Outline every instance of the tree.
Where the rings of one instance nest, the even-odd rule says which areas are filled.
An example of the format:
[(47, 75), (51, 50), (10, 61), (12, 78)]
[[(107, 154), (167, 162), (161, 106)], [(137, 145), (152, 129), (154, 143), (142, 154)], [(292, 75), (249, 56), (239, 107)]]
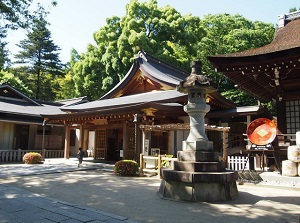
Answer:
[(252, 21), (246, 19), (240, 15), (218, 14), (214, 15), (208, 15), (203, 18), (201, 22), (201, 26), (206, 32), (206, 36), (198, 44), (198, 58), (201, 58), (203, 65), (203, 72), (207, 74), (218, 87), (218, 91), (220, 91), (224, 97), (232, 101), (241, 106), (250, 105), (257, 105), (257, 99), (256, 99), (239, 89), (234, 87), (234, 84), (223, 74), (215, 72), (213, 67), (207, 59), (208, 55), (226, 54), (245, 50), (262, 46), (271, 42), (273, 38), (275, 29), (273, 24), (264, 23), (259, 21), (252, 22)]
[(14, 74), (7, 71), (0, 71), (0, 83), (6, 83), (15, 88), (26, 95), (26, 96), (30, 97), (34, 94), (33, 93), (18, 77), (17, 78)]
[[(32, 0), (1, 0), (0, 3), (0, 69), (4, 68), (4, 65), (7, 61), (9, 64), (9, 60), (8, 56), (9, 52), (6, 48), (7, 42), (3, 40), (7, 37), (7, 30), (10, 29), (15, 30), (21, 28), (26, 29), (32, 24), (32, 20), (35, 16), (30, 12), (29, 8), (32, 4)], [(53, 0), (51, 2), (52, 6), (57, 6), (57, 1)]]
[(85, 95), (92, 99), (97, 99), (102, 95), (108, 91), (122, 79), (131, 66), (134, 56), (139, 50), (143, 50), (155, 56), (176, 66), (189, 71), (189, 63), (191, 58), (196, 56), (196, 46), (194, 43), (199, 42), (204, 33), (200, 26), (200, 19), (191, 15), (183, 16), (170, 6), (159, 8), (156, 0), (151, 0), (147, 3), (141, 3), (136, 0), (131, 0), (126, 7), (126, 15), (122, 18), (114, 16), (107, 19), (107, 24), (94, 34), (94, 39), (97, 45), (89, 45), (86, 53), (80, 55), (80, 60), (71, 65), (74, 76), (74, 81), (78, 95)]
[(48, 24), (45, 18), (47, 14), (42, 6), (39, 5), (38, 9), (36, 12), (36, 16), (33, 21), (33, 26), (31, 30), (27, 33), (27, 39), (21, 40), (18, 46), (22, 49), (15, 57), (17, 60), (16, 64), (24, 64), (24, 67), (30, 74), (35, 81), (35, 98), (38, 99), (49, 100), (53, 100), (54, 98), (50, 87), (47, 88), (47, 78), (50, 73), (52, 79), (54, 77), (57, 75), (61, 75), (62, 65), (59, 56), (58, 50), (59, 52), (60, 48), (56, 45), (55, 45), (51, 39), (51, 33), (47, 27)]
[(6, 62), (9, 62), (8, 55), (9, 51), (6, 48), (7, 43), (4, 39), (6, 38), (8, 29), (16, 29), (20, 27), (23, 28), (27, 27), (31, 18), (28, 8), (30, 6), (31, 2), (30, 0), (18, 0), (20, 1), (12, 0), (1, 0), (0, 5), (0, 69), (3, 69)]
[[(107, 24), (94, 34), (94, 39), (97, 45), (88, 45), (87, 52), (79, 56), (77, 61), (71, 64), (76, 92), (77, 95), (87, 95), (91, 99), (97, 99), (109, 90), (120, 81), (129, 69), (132, 63), (133, 57), (140, 49), (188, 72), (190, 71), (189, 65), (191, 60), (200, 59), (203, 64), (203, 73), (209, 76), (217, 85), (219, 91), (229, 98), (231, 98), (238, 103), (242, 102), (257, 103), (255, 99), (235, 88), (233, 83), (223, 74), (215, 72), (214, 69), (207, 59), (207, 56), (211, 55), (231, 53), (265, 45), (272, 41), (275, 29), (273, 25), (257, 21), (253, 22), (246, 19), (240, 15), (219, 14), (215, 15), (207, 15), (201, 20), (197, 17), (190, 15), (183, 16), (170, 6), (159, 8), (156, 0), (150, 0), (146, 3), (141, 3), (136, 0), (131, 0), (126, 7), (126, 16), (121, 18), (114, 16), (107, 19)], [(232, 97), (237, 94), (240, 97)]]
[(226, 54), (245, 50), (262, 46), (271, 42), (273, 38), (275, 29), (272, 23), (270, 24), (257, 21), (253, 22), (244, 18), (240, 15), (218, 14), (214, 15), (206, 15), (201, 21), (201, 27), (206, 31), (206, 35), (198, 44), (198, 49), (197, 56), (203, 61), (203, 72), (207, 74), (217, 85), (219, 91), (223, 92), (234, 88), (233, 84), (227, 77), (220, 73), (214, 72), (214, 69), (207, 59), (207, 56), (221, 54)]

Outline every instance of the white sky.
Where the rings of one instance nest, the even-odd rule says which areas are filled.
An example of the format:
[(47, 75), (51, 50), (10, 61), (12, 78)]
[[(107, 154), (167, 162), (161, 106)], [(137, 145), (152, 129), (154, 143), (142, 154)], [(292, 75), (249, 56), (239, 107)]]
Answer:
[[(50, 0), (33, 0), (34, 5), (38, 2), (49, 7), (46, 7), (50, 12), (46, 19), (51, 25), (48, 27), (51, 32), (52, 38), (55, 44), (61, 48), (60, 55), (62, 62), (68, 62), (70, 58), (70, 53), (72, 48), (76, 49), (79, 53), (86, 52), (86, 48), (89, 43), (95, 44), (93, 37), (93, 33), (106, 24), (106, 19), (115, 15), (121, 17), (125, 16), (126, 6), (131, 0), (57, 0), (59, 4), (55, 7), (50, 6)], [(295, 7), (300, 8), (300, 0), (157, 0), (160, 7), (167, 5), (171, 5), (173, 7), (183, 15), (190, 13), (201, 18), (208, 14), (228, 13), (233, 15), (239, 14), (252, 21), (261, 21), (276, 24), (278, 23), (278, 15), (288, 13), (290, 8)], [(26, 31), (22, 30), (18, 30), (9, 33), (7, 40), (9, 49), (13, 54), (17, 53), (19, 49), (16, 45), (21, 40), (26, 38)], [(146, 0), (140, 1), (145, 2)]]

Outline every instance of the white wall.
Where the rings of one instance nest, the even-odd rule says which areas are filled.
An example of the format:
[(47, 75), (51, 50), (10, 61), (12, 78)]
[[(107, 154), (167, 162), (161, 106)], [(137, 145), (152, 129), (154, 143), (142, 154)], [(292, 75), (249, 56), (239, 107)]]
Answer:
[(88, 147), (88, 149), (90, 149), (94, 150), (95, 138), (95, 131), (89, 131)]
[(0, 125), (1, 130), (0, 131), (0, 150), (13, 150), (14, 134), (15, 130), (14, 132), (15, 125), (10, 123), (5, 123), (1, 122)]

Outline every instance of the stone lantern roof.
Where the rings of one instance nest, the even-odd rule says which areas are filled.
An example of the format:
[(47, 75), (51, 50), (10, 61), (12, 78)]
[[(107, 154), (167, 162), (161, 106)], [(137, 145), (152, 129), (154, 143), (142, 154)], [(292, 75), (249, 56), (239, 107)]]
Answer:
[(177, 87), (177, 90), (182, 93), (187, 93), (189, 89), (207, 89), (205, 90), (209, 93), (210, 92), (216, 91), (216, 88), (213, 87), (211, 83), (211, 79), (201, 73), (202, 63), (201, 61), (192, 61), (190, 66), (192, 69), (191, 74), (186, 78), (182, 81), (181, 81)]

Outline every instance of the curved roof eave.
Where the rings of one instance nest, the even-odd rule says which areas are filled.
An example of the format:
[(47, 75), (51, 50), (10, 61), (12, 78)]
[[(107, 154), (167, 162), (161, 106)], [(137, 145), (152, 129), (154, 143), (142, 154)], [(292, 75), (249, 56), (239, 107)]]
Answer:
[(122, 80), (114, 87), (108, 92), (99, 99), (100, 100), (112, 98), (115, 94), (116, 92), (120, 91), (123, 87), (129, 83), (131, 79), (139, 68), (139, 64), (138, 61), (134, 60), (134, 62), (129, 70)]

